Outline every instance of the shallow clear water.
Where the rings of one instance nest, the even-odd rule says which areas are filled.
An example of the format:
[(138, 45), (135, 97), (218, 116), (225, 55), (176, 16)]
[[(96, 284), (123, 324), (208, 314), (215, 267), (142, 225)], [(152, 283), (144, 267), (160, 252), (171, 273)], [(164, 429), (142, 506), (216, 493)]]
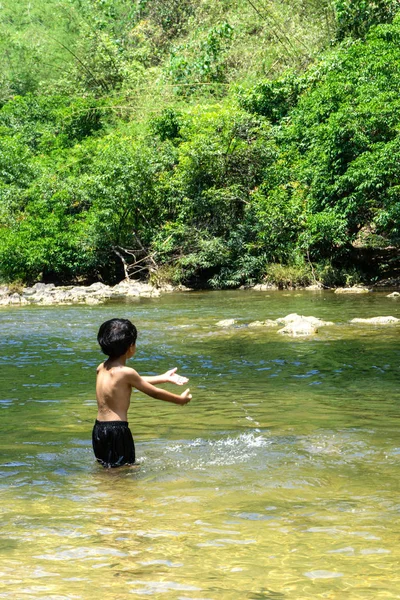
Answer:
[[(354, 600), (400, 598), (399, 391), (400, 359), (399, 326), (349, 325), (350, 318), (389, 315), (400, 317), (400, 301), (378, 292), (367, 296), (338, 296), (328, 292), (233, 292), (173, 294), (159, 298), (93, 307), (48, 307), (4, 308), (0, 313), (0, 431), (0, 599), (120, 599), (151, 596), (167, 600), (252, 599), (297, 600), (321, 598)], [(138, 468), (106, 471), (94, 463), (90, 442), (91, 430), (96, 411), (94, 396), (95, 367), (102, 359), (95, 340), (100, 322), (115, 316), (131, 318), (139, 328), (138, 353), (130, 364), (143, 374), (155, 374), (177, 366), (181, 374), (189, 376), (194, 400), (184, 408), (134, 394), (130, 411), (130, 426), (135, 437)], [(284, 316), (294, 312), (335, 321), (312, 338), (284, 338), (274, 329), (246, 328), (250, 321)], [(239, 325), (226, 329), (216, 326), (217, 320), (236, 317)]]

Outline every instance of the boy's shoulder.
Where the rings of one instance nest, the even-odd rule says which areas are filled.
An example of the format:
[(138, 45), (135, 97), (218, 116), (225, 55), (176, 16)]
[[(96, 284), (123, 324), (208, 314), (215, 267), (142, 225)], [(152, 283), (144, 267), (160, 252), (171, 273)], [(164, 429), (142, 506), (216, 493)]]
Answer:
[(130, 375), (139, 375), (136, 370), (126, 365), (121, 367), (121, 371), (125, 374)]
[(124, 378), (128, 379), (130, 384), (132, 385), (136, 385), (141, 378), (140, 374), (134, 369), (130, 367), (126, 366), (124, 366), (122, 372)]
[(98, 374), (103, 371), (112, 371), (116, 370), (122, 375), (128, 376), (131, 375), (135, 376), (139, 376), (139, 375), (136, 370), (132, 368), (125, 365), (111, 365), (107, 366), (107, 361), (104, 361), (98, 365), (97, 370), (96, 369), (97, 373)]

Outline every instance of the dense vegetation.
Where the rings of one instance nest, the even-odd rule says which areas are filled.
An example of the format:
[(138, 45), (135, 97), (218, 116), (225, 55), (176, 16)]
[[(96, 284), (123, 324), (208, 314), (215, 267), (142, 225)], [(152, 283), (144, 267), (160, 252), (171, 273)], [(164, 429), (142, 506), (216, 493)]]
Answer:
[(274, 1), (142, 0), (43, 0), (35, 2), (4, 0), (0, 8), (0, 47), (5, 59), (0, 67), (0, 277), (5, 281), (117, 281), (126, 274), (202, 286), (233, 287), (267, 279), (285, 285), (322, 281), (327, 285), (373, 281), (394, 273), (400, 238), (400, 99), (400, 23), (399, 0), (308, 0)]

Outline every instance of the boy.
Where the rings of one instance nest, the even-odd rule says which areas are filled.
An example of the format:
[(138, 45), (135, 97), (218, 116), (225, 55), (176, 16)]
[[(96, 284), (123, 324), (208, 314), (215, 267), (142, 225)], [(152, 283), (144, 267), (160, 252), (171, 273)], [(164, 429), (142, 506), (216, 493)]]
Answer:
[(128, 426), (127, 417), (132, 389), (135, 388), (151, 397), (181, 405), (188, 403), (192, 397), (188, 388), (180, 396), (158, 388), (153, 385), (170, 382), (179, 385), (187, 384), (188, 378), (177, 375), (175, 367), (162, 375), (153, 377), (142, 377), (133, 369), (126, 366), (126, 361), (135, 355), (137, 332), (136, 328), (129, 320), (116, 318), (107, 321), (101, 325), (97, 338), (102, 350), (108, 357), (97, 369), (96, 394), (98, 409), (97, 417), (92, 434), (92, 441), (95, 458), (105, 467), (118, 467), (124, 465), (132, 465), (135, 461), (135, 448), (131, 432)]

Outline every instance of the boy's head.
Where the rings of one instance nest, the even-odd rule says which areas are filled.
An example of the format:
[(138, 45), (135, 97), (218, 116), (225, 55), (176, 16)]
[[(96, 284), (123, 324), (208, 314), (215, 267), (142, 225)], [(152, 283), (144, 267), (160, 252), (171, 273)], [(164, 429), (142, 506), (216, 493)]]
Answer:
[(112, 358), (117, 358), (125, 354), (131, 346), (136, 343), (137, 335), (136, 327), (127, 319), (122, 319), (114, 318), (103, 323), (100, 327), (97, 338), (99, 344), (104, 354)]

